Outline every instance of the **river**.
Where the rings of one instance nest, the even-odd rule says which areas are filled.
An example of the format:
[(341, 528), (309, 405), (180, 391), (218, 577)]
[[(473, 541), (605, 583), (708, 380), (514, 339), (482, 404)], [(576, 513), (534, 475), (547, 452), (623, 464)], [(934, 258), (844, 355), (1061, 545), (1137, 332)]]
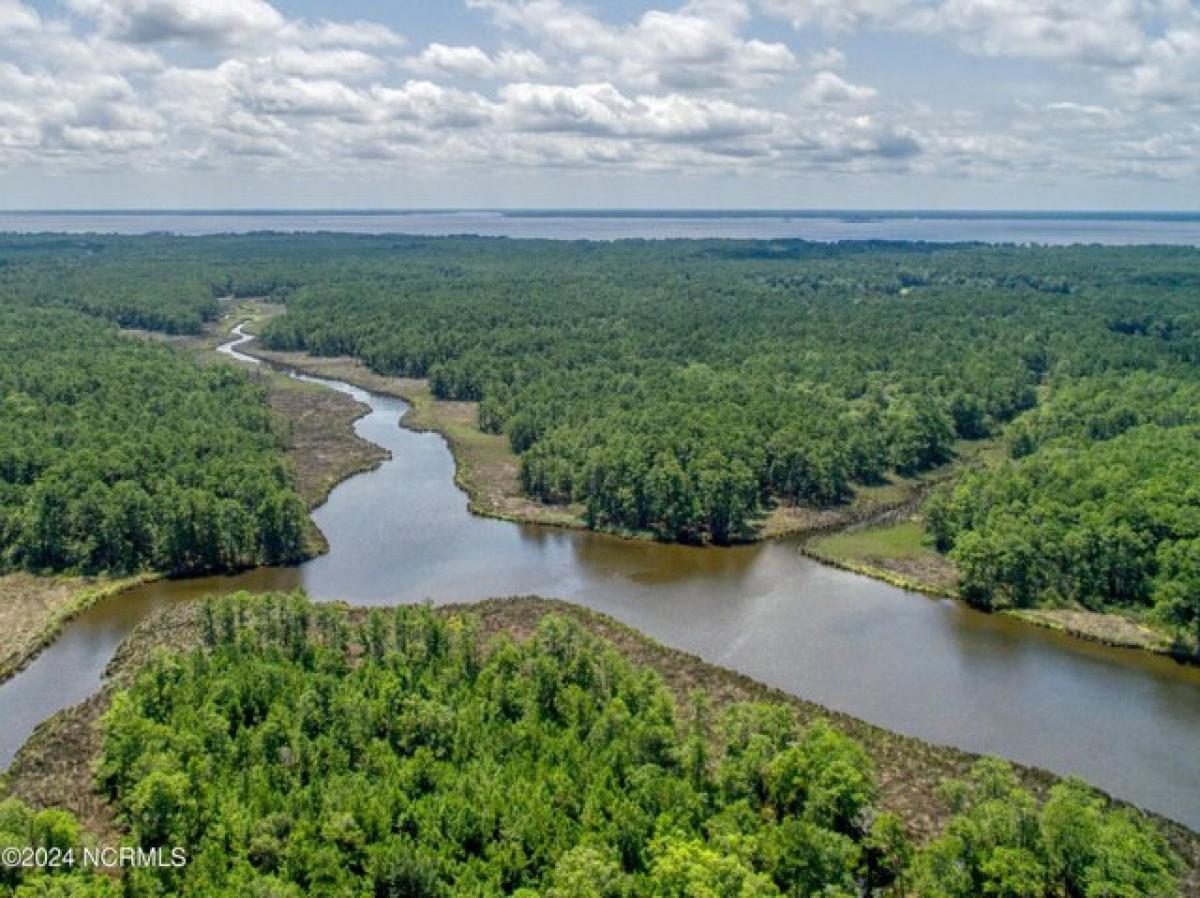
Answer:
[[(6, 764), (40, 720), (93, 694), (117, 645), (145, 615), (157, 607), (220, 591), (304, 588), (312, 597), (381, 605), (430, 599), (437, 603), (522, 594), (560, 597), (607, 613), (663, 642), (787, 691), (899, 732), (1083, 777), (1112, 794), (1200, 829), (1200, 670), (1134, 651), (1111, 649), (971, 610), (957, 601), (933, 599), (816, 563), (800, 554), (793, 542), (775, 541), (719, 550), (623, 540), (602, 534), (521, 525), (474, 516), (453, 480), (454, 462), (442, 437), (399, 427), (407, 404), (342, 383), (304, 376), (369, 404), (371, 411), (354, 425), (359, 435), (389, 450), (392, 459), (339, 485), (313, 516), (329, 542), (330, 552), (295, 568), (258, 569), (234, 576), (158, 581), (98, 604), (79, 617), (26, 669), (0, 688), (0, 763)], [(250, 362), (237, 348), (249, 338), (241, 335), (221, 350)]]

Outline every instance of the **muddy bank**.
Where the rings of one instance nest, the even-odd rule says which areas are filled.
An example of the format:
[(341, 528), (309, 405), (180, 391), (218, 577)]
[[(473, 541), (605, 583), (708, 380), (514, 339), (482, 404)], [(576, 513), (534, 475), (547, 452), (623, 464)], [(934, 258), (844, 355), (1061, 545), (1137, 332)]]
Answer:
[(125, 590), (158, 578), (159, 574), (147, 573), (124, 578), (61, 576), (39, 576), (23, 572), (0, 575), (0, 684), (12, 677), (33, 660), (43, 648), (51, 644), (70, 620), (96, 603)]
[[(518, 639), (528, 636), (547, 612), (569, 616), (609, 643), (631, 661), (658, 671), (683, 708), (695, 690), (703, 690), (717, 706), (738, 701), (767, 701), (785, 704), (803, 721), (823, 717), (863, 744), (875, 763), (881, 790), (881, 806), (898, 814), (914, 837), (922, 842), (938, 832), (952, 811), (936, 797), (936, 785), (946, 777), (962, 777), (979, 756), (894, 733), (776, 690), (760, 682), (663, 645), (604, 614), (562, 601), (532, 597), (490, 599), (470, 604), (447, 604), (436, 610), (440, 614), (475, 614), (485, 637), (506, 633)], [(141, 624), (121, 647), (108, 668), (103, 689), (80, 705), (59, 713), (39, 727), (17, 757), (2, 785), (5, 791), (39, 807), (60, 806), (71, 810), (93, 831), (103, 835), (120, 831), (110, 808), (92, 787), (92, 766), (101, 748), (99, 721), (113, 697), (160, 646), (185, 651), (201, 645), (200, 617), (194, 602), (157, 612)], [(1200, 895), (1200, 836), (1180, 825), (1156, 816), (1156, 820), (1190, 870), (1184, 895)], [(1041, 797), (1059, 779), (1044, 770), (1016, 765), (1022, 784)], [(367, 608), (350, 608), (351, 615), (366, 615)]]

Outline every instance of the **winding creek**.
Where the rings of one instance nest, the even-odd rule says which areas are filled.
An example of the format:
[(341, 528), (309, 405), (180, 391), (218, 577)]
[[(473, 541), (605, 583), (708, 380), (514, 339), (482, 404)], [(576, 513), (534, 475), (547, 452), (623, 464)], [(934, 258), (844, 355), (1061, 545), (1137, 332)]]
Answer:
[[(389, 450), (392, 459), (339, 485), (313, 516), (329, 542), (330, 553), (294, 568), (253, 570), (236, 576), (153, 582), (100, 603), (67, 625), (61, 637), (21, 673), (0, 687), (0, 764), (6, 765), (40, 720), (93, 694), (118, 644), (147, 613), (166, 604), (217, 592), (302, 588), (315, 598), (372, 604), (463, 601), (499, 595), (537, 594), (564, 598), (609, 614), (665, 643), (811, 700), (903, 733), (1080, 776), (1122, 798), (1200, 829), (1200, 670), (1132, 651), (1111, 649), (973, 611), (954, 601), (933, 599), (818, 564), (784, 540), (725, 549), (703, 549), (625, 540), (594, 533), (525, 526), (473, 516), (453, 480), (454, 462), (442, 437), (399, 427), (407, 404), (339, 382), (293, 374), (350, 395), (372, 409), (354, 425), (359, 435)], [(222, 352), (257, 364), (237, 348), (251, 339), (239, 330)]]

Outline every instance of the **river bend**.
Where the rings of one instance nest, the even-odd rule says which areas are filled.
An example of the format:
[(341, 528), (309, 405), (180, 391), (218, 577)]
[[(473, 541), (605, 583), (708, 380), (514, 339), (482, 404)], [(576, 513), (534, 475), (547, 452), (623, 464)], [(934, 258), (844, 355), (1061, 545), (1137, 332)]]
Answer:
[[(304, 588), (315, 599), (341, 599), (368, 605), (432, 600), (437, 603), (526, 594), (560, 597), (605, 612), (663, 642), (791, 693), (906, 734), (1083, 777), (1112, 794), (1200, 829), (1200, 670), (1132, 651), (1112, 649), (976, 612), (953, 600), (933, 599), (815, 563), (785, 540), (715, 550), (626, 540), (600, 534), (527, 526), (473, 516), (453, 480), (454, 462), (442, 437), (400, 428), (405, 402), (326, 379), (293, 375), (338, 390), (371, 407), (355, 425), (358, 435), (390, 451), (391, 459), (338, 485), (312, 516), (329, 542), (330, 552), (295, 568), (262, 568), (234, 576), (158, 581), (102, 602), (68, 624), (61, 637), (22, 672), (0, 687), (0, 764), (7, 764), (38, 722), (94, 693), (117, 645), (146, 614), (163, 605), (221, 591)], [(250, 339), (239, 330), (222, 352), (252, 363), (237, 347)]]

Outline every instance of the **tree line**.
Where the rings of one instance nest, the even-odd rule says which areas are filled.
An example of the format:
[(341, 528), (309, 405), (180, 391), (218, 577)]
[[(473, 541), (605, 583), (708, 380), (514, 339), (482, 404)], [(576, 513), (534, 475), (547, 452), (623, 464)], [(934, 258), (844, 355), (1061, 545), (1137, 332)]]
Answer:
[(139, 328), (173, 334), (197, 334), (220, 313), (216, 297), (227, 295), (222, 285), (188, 259), (173, 250), (177, 245), (162, 238), (74, 236), (31, 236), (0, 234), (0, 305), (19, 304), (25, 306), (69, 308), (94, 317), (105, 318), (124, 328)]
[(610, 245), (463, 239), (391, 241), (376, 257), (363, 244), (328, 277), (315, 259), (287, 294), (288, 314), (271, 322), (263, 338), (272, 348), (358, 356), (381, 373), (429, 378), (436, 396), (479, 402), (479, 426), (506, 435), (520, 458), (523, 489), (544, 502), (581, 502), (593, 526), (653, 532), (665, 539), (724, 542), (746, 537), (773, 504), (834, 505), (848, 500), (861, 485), (922, 473), (953, 458), (957, 441), (992, 436), (1032, 406), (1047, 380), (1178, 367), (1196, 349), (1196, 317), (1189, 303), (1200, 260), (1193, 250), (897, 245), (816, 245), (793, 241), (632, 241)]
[[(649, 532), (668, 540), (728, 542), (753, 535), (764, 514), (778, 504), (836, 506), (864, 486), (920, 473), (952, 459), (961, 440), (1004, 438), (1013, 463), (966, 476), (960, 488), (935, 499), (928, 516), (933, 537), (961, 566), (968, 598), (982, 606), (1061, 602), (1150, 613), (1191, 641), (1197, 629), (1193, 500), (1186, 484), (1195, 450), (1180, 428), (1194, 425), (1200, 348), (1200, 251), (1183, 247), (1049, 247), (726, 240), (581, 242), (387, 236), (263, 234), (201, 238), (7, 237), (0, 241), (0, 296), (23, 306), (63, 307), (124, 324), (193, 331), (216, 314), (218, 296), (262, 295), (287, 302), (287, 314), (272, 321), (263, 338), (272, 348), (358, 356), (379, 373), (425, 377), (442, 398), (477, 401), (480, 427), (506, 436), (520, 460), (521, 487), (544, 502), (581, 504), (592, 527)], [(1159, 444), (1154, 428), (1176, 431)], [(1132, 459), (1145, 449), (1155, 465)]]
[(222, 365), (202, 368), (164, 346), (120, 336), (111, 325), (65, 308), (15, 305), (0, 312), (0, 569), (127, 573), (145, 569), (186, 573), (293, 561), (303, 556), (306, 515), (281, 452), (282, 436), (265, 405), (263, 390), (241, 373)]
[[(76, 872), (3, 871), (0, 896), (174, 895), (357, 898), (361, 896), (600, 898), (871, 896), (1162, 898), (1176, 894), (1179, 863), (1153, 825), (1132, 810), (1115, 810), (1078, 780), (1063, 781), (1041, 802), (1021, 787), (1005, 762), (984, 758), (964, 781), (946, 781), (941, 788), (949, 819), (932, 843), (914, 845), (898, 817), (880, 808), (872, 761), (860, 745), (824, 721), (802, 726), (784, 705), (740, 703), (717, 707), (699, 693), (680, 708), (655, 672), (631, 664), (608, 645), (565, 618), (546, 616), (529, 639), (483, 638), (472, 614), (440, 615), (427, 606), (372, 611), (361, 617), (298, 597), (244, 595), (207, 603), (200, 614), (204, 647), (188, 653), (160, 653), (114, 701), (106, 717), (97, 783), (119, 811), (131, 842), (144, 848), (186, 846), (187, 867), (127, 870), (121, 883)], [(84, 836), (62, 811), (30, 811), (12, 800), (0, 806), (0, 843), (78, 844)]]
[(935, 494), (925, 508), (926, 523), (939, 549), (949, 552), (961, 572), (963, 596), (984, 608), (1069, 604), (1095, 611), (1118, 609), (1147, 619), (1178, 634), (1184, 651), (1200, 646), (1200, 414), (1200, 383), (1190, 363), (1153, 371), (1110, 373), (1055, 383), (1046, 402), (1014, 423), (1007, 436), (1011, 460), (994, 467), (969, 471), (958, 483)]

